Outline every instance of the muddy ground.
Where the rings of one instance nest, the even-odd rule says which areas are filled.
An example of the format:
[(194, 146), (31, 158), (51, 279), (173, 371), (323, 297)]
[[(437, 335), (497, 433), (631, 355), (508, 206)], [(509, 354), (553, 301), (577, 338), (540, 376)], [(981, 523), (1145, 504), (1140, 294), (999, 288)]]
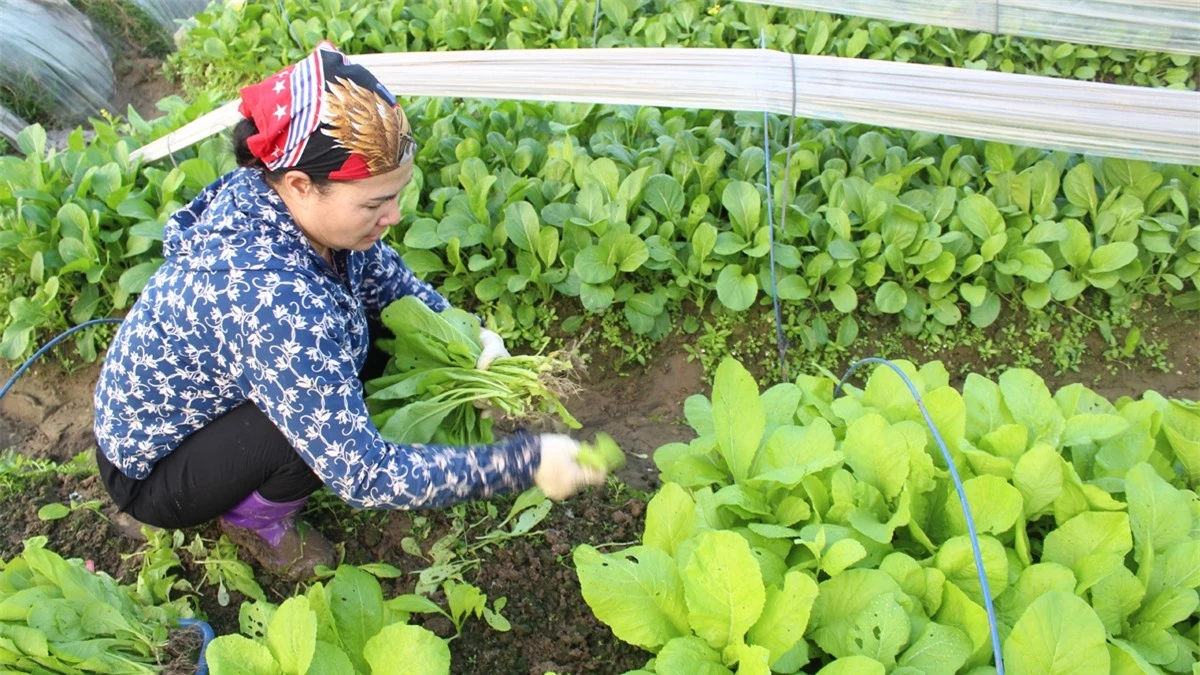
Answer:
[(172, 95), (183, 95), (182, 89), (175, 83), (166, 78), (162, 69), (162, 60), (154, 58), (130, 56), (115, 60), (113, 66), (116, 83), (111, 103), (113, 113), (125, 117), (128, 106), (132, 106), (140, 116), (147, 120), (153, 119), (163, 114), (156, 106), (158, 101)]
[[(468, 621), (461, 636), (451, 642), (454, 674), (541, 675), (546, 672), (616, 674), (642, 666), (649, 656), (615, 638), (592, 615), (581, 598), (570, 551), (579, 544), (636, 543), (643, 527), (645, 502), (659, 484), (651, 456), (657, 446), (692, 437), (682, 420), (682, 403), (688, 395), (708, 392), (706, 373), (686, 353), (680, 337), (656, 346), (645, 366), (612, 367), (620, 355), (597, 344), (579, 396), (567, 404), (584, 425), (581, 436), (607, 431), (622, 445), (631, 460), (612, 483), (555, 506), (533, 534), (484, 549), (469, 550), (488, 529), (486, 524), (456, 537), (458, 561), (468, 560), (461, 577), (481, 588), (491, 599), (508, 598), (503, 614), (513, 624), (509, 632), (497, 632), (478, 619)], [(6, 559), (20, 551), (22, 541), (39, 533), (49, 536), (51, 548), (67, 556), (93, 560), (98, 568), (132, 581), (137, 559), (122, 557), (137, 550), (141, 543), (125, 537), (106, 519), (113, 515), (96, 477), (49, 472), (7, 485), (0, 473), (0, 557)], [(64, 462), (93, 447), (91, 394), (98, 368), (95, 364), (67, 373), (48, 362), (32, 369), (0, 403), (0, 448), (11, 448), (25, 456)], [(473, 504), (456, 511), (417, 513), (355, 512), (326, 494), (311, 501), (306, 517), (321, 531), (341, 545), (346, 563), (387, 562), (408, 573), (383, 585), (388, 596), (413, 590), (417, 571), (429, 566), (431, 546), (460, 524), (480, 522), (487, 505)], [(1200, 399), (1200, 318), (1162, 311), (1146, 331), (1167, 348), (1158, 363), (1170, 364), (1166, 373), (1155, 369), (1148, 358), (1134, 357), (1115, 364), (1100, 357), (1104, 343), (1089, 344), (1089, 357), (1077, 371), (1055, 376), (1042, 372), (1052, 389), (1080, 381), (1108, 397), (1138, 396), (1148, 388), (1177, 398)], [(943, 351), (909, 340), (912, 360), (942, 359), (961, 384), (961, 375), (983, 364), (979, 353), (969, 347)], [(219, 634), (237, 631), (238, 594), (227, 607), (220, 606), (210, 585), (199, 592), (198, 605)], [(39, 521), (36, 510), (46, 503), (69, 501), (100, 499), (100, 513), (84, 509), (56, 522)], [(278, 603), (295, 592), (295, 586), (255, 571), (270, 600)], [(443, 618), (415, 618), (445, 638), (453, 635), (453, 626)], [(198, 584), (202, 567), (182, 552), (185, 577)], [(211, 525), (186, 534), (214, 537), (220, 533)], [(502, 518), (511, 502), (510, 497), (492, 502)], [(839, 368), (866, 353), (838, 356)], [(761, 385), (768, 384), (764, 367), (756, 365)], [(422, 557), (410, 556), (413, 541), (422, 550)], [(887, 325), (867, 326), (867, 331), (887, 331)], [(746, 330), (757, 330), (751, 319)]]

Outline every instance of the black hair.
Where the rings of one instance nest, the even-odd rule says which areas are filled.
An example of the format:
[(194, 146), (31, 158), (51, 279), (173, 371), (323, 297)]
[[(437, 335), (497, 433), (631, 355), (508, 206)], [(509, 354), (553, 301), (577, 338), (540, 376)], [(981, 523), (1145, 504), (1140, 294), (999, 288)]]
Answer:
[[(233, 129), (232, 137), (236, 162), (240, 167), (257, 168), (261, 170), (267, 183), (273, 187), (279, 185), (286, 173), (294, 169), (283, 168), (275, 170), (270, 170), (261, 159), (254, 155), (248, 146), (248, 139), (259, 132), (253, 120), (249, 118), (242, 118)], [(311, 174), (307, 174), (318, 192), (325, 192), (334, 181), (326, 177), (316, 177)]]

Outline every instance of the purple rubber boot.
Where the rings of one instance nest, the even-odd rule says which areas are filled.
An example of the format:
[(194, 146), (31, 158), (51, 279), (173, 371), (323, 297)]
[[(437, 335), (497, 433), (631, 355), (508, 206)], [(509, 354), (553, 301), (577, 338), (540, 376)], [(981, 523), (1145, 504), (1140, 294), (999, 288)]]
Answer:
[(311, 578), (317, 565), (335, 566), (335, 547), (321, 534), (294, 518), (307, 501), (307, 497), (288, 502), (275, 502), (265, 499), (256, 491), (220, 517), (220, 526), (235, 543), (247, 550), (266, 568), (282, 576), (297, 580)]

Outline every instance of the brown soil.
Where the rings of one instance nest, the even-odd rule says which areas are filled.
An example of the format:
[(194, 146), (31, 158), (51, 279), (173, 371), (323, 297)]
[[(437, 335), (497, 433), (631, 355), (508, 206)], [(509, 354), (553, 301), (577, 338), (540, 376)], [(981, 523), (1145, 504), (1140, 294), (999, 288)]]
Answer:
[[(1136, 397), (1146, 390), (1153, 390), (1165, 396), (1195, 401), (1200, 399), (1200, 318), (1193, 313), (1161, 312), (1143, 337), (1157, 341), (1168, 346), (1166, 360), (1169, 367), (1167, 372), (1156, 371), (1134, 361), (1109, 367), (1098, 363), (1087, 364), (1097, 372), (1090, 387), (1099, 394), (1113, 400), (1122, 396)], [(1090, 382), (1085, 378), (1076, 379), (1074, 374), (1069, 373), (1048, 379), (1049, 386), (1057, 388), (1075, 381)], [(1097, 353), (1103, 349), (1103, 342), (1094, 336), (1088, 342), (1089, 353)]]
[[(454, 626), (442, 616), (413, 616), (413, 623), (421, 624), (450, 641), (454, 675), (540, 675), (549, 671), (575, 674), (624, 672), (642, 667), (649, 655), (615, 638), (586, 608), (571, 561), (571, 551), (580, 544), (636, 543), (643, 529), (645, 500), (624, 489), (596, 488), (556, 505), (530, 535), (472, 553), (460, 550), (461, 560), (475, 560), (462, 575), (487, 595), (489, 608), (501, 597), (508, 601), (501, 613), (512, 625), (508, 632), (495, 631), (479, 618), (468, 619), (460, 636), (454, 639)], [(368, 526), (347, 531), (333, 514), (309, 511), (310, 522), (332, 536), (338, 532), (344, 537), (345, 563), (385, 562), (412, 573), (385, 585), (385, 596), (413, 592), (418, 571), (429, 566), (431, 560), (412, 557), (401, 548), (402, 539), (416, 536), (427, 557), (432, 544), (451, 532), (454, 522), (450, 512), (383, 513)], [(458, 542), (465, 547), (487, 532), (485, 526), (460, 536)], [(508, 511), (511, 499), (500, 498), (495, 503), (502, 515)], [(427, 528), (412, 528), (412, 518), (428, 517)], [(440, 590), (431, 597), (443, 607), (448, 606)]]
[(664, 351), (663, 357), (653, 361), (651, 366), (624, 373), (597, 373), (596, 380), (587, 384), (581, 395), (565, 403), (584, 426), (578, 433), (581, 437), (592, 438), (599, 431), (609, 433), (627, 454), (627, 465), (616, 474), (620, 479), (636, 490), (651, 492), (659, 486), (658, 471), (652, 461), (653, 450), (665, 444), (691, 438), (690, 428), (683, 422), (683, 402), (689, 396), (707, 391), (705, 374), (699, 363), (689, 361), (685, 353)]
[[(1142, 327), (1142, 340), (1165, 346), (1161, 362), (1168, 368), (1160, 371), (1148, 357), (1141, 354), (1109, 361), (1103, 355), (1108, 347), (1099, 333), (1094, 330), (1085, 337), (1084, 360), (1075, 367), (1056, 374), (1048, 343), (1032, 348), (1029, 357), (1039, 360), (1028, 366), (1042, 376), (1051, 392), (1072, 383), (1080, 383), (1112, 401), (1122, 397), (1140, 398), (1145, 391), (1152, 390), (1166, 397), (1200, 401), (1200, 315), (1159, 308), (1150, 308), (1138, 313), (1134, 325)], [(919, 340), (906, 339), (904, 354), (888, 354), (888, 358), (906, 358), (916, 363), (938, 360), (945, 362), (954, 386), (960, 386), (968, 372), (983, 372), (984, 367), (1003, 368), (1018, 361), (1016, 354), (1004, 353), (990, 359), (981, 357), (977, 348), (964, 346), (944, 351)], [(999, 340), (1000, 326), (987, 328), (988, 335)], [(1026, 318), (1018, 317), (1014, 324), (1020, 331), (1025, 328)]]
[[(92, 426), (93, 412), (92, 394), (98, 377), (100, 364), (93, 364), (72, 373), (64, 373), (61, 368), (47, 361), (39, 361), (22, 376), (0, 402), (0, 448), (17, 448), (24, 456), (64, 462), (94, 445)], [(0, 368), (0, 376), (6, 383), (13, 373), (9, 367)], [(52, 354), (42, 358), (52, 358)]]
[(124, 571), (121, 555), (133, 549), (113, 545), (104, 516), (88, 509), (80, 509), (61, 520), (45, 521), (38, 518), (38, 509), (47, 504), (56, 503), (70, 503), (72, 495), (80, 502), (107, 497), (95, 474), (81, 479), (54, 474), (50, 474), (31, 481), (25, 490), (18, 492), (5, 491), (0, 499), (3, 527), (0, 527), (0, 546), (5, 560), (21, 551), (24, 540), (37, 535), (47, 536), (52, 543), (50, 548), (64, 557), (92, 560), (97, 568), (117, 575)]
[(128, 105), (132, 105), (139, 115), (146, 120), (154, 119), (164, 113), (156, 108), (156, 102), (170, 95), (183, 95), (183, 90), (178, 84), (169, 80), (164, 73), (161, 59), (142, 57), (120, 57), (114, 62), (115, 87), (112, 99), (112, 113), (125, 116)]
[[(1110, 358), (1106, 353), (1112, 351), (1098, 330), (1092, 330), (1082, 337), (1081, 361), (1065, 369), (1054, 365), (1054, 343), (1061, 340), (1061, 326), (1054, 325), (1037, 338), (1031, 317), (1018, 310), (1006, 315), (987, 329), (975, 329), (978, 337), (991, 340), (997, 345), (1006, 345), (1005, 330), (1011, 330), (1026, 353), (1014, 354), (997, 347), (997, 353), (983, 353), (978, 346), (941, 347), (930, 340), (903, 335), (894, 316), (859, 316), (859, 339), (848, 349), (822, 354), (807, 354), (793, 337), (788, 357), (792, 379), (801, 373), (818, 374), (818, 362), (840, 377), (857, 359), (873, 356), (922, 364), (935, 360), (943, 362), (950, 376), (950, 385), (960, 388), (969, 372), (992, 377), (1010, 367), (1027, 367), (1040, 374), (1052, 392), (1068, 384), (1080, 383), (1112, 401), (1125, 396), (1137, 398), (1150, 389), (1166, 397), (1200, 401), (1200, 315), (1151, 305), (1134, 312), (1131, 327), (1112, 329), (1117, 341), (1122, 341), (1132, 327), (1141, 330), (1143, 343), (1152, 343), (1161, 356), (1155, 359), (1142, 352)], [(748, 313), (724, 345), (736, 351), (763, 388), (780, 379), (771, 311), (760, 308)], [(857, 371), (856, 379), (870, 372), (870, 367)]]
[(512, 631), (501, 633), (490, 629), (484, 622), (472, 621), (465, 625), (463, 635), (452, 643), (454, 672), (466, 675), (503, 673), (538, 675), (551, 671), (579, 675), (585, 673), (617, 674), (642, 667), (650, 655), (615, 638), (610, 630), (586, 610), (571, 559), (571, 551), (580, 544), (598, 546), (613, 542), (632, 544), (638, 542), (644, 527), (644, 501), (638, 498), (620, 498), (603, 490), (595, 490), (557, 506), (539, 528), (544, 533), (539, 537), (495, 550), (472, 581), (492, 599), (505, 596), (509, 600), (502, 614), (512, 623)]

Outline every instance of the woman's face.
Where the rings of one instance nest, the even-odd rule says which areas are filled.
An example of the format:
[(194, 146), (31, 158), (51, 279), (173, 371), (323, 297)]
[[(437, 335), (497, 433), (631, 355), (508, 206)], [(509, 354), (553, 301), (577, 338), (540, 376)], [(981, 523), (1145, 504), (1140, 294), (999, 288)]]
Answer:
[(276, 188), (298, 225), (319, 253), (327, 257), (330, 250), (350, 250), (365, 251), (375, 244), (388, 228), (399, 223), (401, 216), (398, 205), (399, 194), (411, 179), (413, 165), (411, 161), (388, 173), (359, 180), (333, 182), (319, 191), (306, 174), (294, 171), (285, 174), (281, 185)]

